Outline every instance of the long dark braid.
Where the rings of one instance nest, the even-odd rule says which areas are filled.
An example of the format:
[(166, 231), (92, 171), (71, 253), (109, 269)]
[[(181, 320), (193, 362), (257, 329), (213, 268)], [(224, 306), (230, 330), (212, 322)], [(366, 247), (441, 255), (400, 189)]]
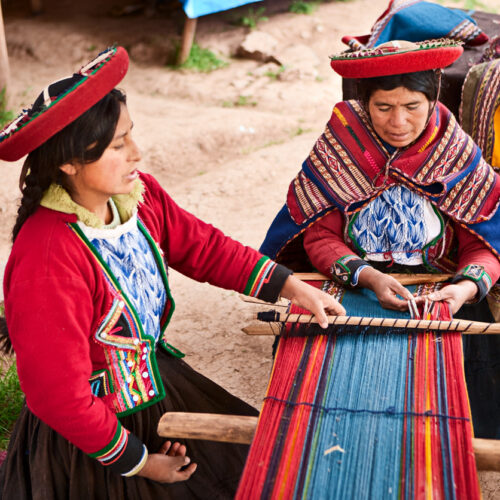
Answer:
[[(12, 231), (12, 240), (15, 241), (25, 222), (38, 209), (44, 193), (53, 182), (64, 186), (64, 175), (59, 167), (72, 161), (82, 165), (99, 159), (112, 140), (120, 114), (121, 104), (126, 104), (126, 97), (121, 91), (114, 89), (102, 99), (82, 115), (29, 154), (24, 163), (20, 178), (20, 186), (22, 193), (21, 203), (18, 210), (17, 218)], [(12, 352), (12, 348), (5, 319), (0, 317), (0, 350), (8, 354)]]

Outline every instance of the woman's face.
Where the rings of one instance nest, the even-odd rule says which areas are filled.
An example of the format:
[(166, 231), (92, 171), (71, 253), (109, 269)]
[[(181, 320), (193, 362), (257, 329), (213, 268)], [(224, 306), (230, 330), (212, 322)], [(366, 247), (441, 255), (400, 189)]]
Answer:
[(372, 124), (378, 135), (386, 142), (395, 147), (400, 148), (407, 146), (417, 139), (423, 131), (428, 119), (431, 103), (422, 92), (408, 90), (404, 87), (398, 87), (392, 90), (377, 90), (373, 92), (369, 100), (368, 109)]
[(95, 207), (103, 206), (112, 195), (130, 193), (134, 186), (134, 182), (138, 177), (136, 164), (140, 159), (140, 153), (132, 137), (131, 132), (133, 125), (126, 106), (122, 104), (119, 118), (113, 139), (102, 155), (97, 161), (81, 165), (71, 165), (67, 167), (61, 167), (68, 175), (70, 186), (71, 195), (74, 201), (91, 210)]

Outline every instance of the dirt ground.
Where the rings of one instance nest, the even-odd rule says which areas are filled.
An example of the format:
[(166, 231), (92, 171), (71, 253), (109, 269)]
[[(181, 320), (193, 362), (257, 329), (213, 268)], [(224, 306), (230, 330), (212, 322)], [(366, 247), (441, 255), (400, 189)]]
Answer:
[[(298, 15), (287, 12), (288, 0), (269, 0), (262, 2), (269, 20), (259, 22), (257, 30), (271, 36), (275, 45), (271, 52), (284, 66), (233, 57), (237, 48), (249, 33), (247, 28), (235, 25), (235, 21), (248, 14), (249, 6), (205, 17), (198, 21), (196, 38), (201, 47), (210, 48), (229, 64), (211, 74), (167, 68), (182, 30), (183, 16), (177, 4), (165, 3), (152, 16), (150, 10), (142, 10), (134, 15), (115, 17), (109, 15), (111, 9), (133, 3), (125, 0), (95, 0), (84, 2), (68, 0), (44, 0), (44, 12), (36, 17), (30, 16), (29, 1), (3, 0), (2, 4), (11, 71), (8, 107), (16, 111), (31, 104), (43, 87), (53, 80), (67, 76), (104, 48), (115, 43), (127, 47), (131, 56), (131, 67), (121, 86), (127, 92), (136, 140), (142, 150), (142, 169), (153, 174), (180, 205), (244, 243), (259, 248), (267, 228), (284, 201), (287, 186), (329, 117), (333, 104), (341, 98), (341, 80), (330, 70), (328, 55), (343, 49), (340, 39), (343, 34), (365, 34), (387, 5), (387, 0), (360, 0), (322, 3), (312, 15)], [(255, 307), (243, 302), (237, 294), (194, 282), (172, 271), (171, 286), (178, 307), (168, 330), (169, 341), (187, 354), (187, 362), (235, 394), (259, 408), (265, 391), (271, 367), (271, 337), (247, 337), (240, 329), (249, 322)], [(21, 163), (9, 164), (0, 161), (0, 272), (10, 252), (10, 232), (16, 212), (19, 192), (17, 186)], [(481, 479), (484, 499), (500, 498), (500, 473), (482, 473)], [(494, 9), (498, 0), (482, 1)]]

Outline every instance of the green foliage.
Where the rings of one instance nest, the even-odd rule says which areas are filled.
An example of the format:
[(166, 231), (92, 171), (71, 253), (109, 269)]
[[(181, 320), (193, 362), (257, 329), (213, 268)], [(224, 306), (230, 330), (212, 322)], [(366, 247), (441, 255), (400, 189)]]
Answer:
[(287, 68), (283, 65), (282, 65), (276, 70), (278, 71), (272, 71), (270, 70), (265, 72), (265, 76), (269, 77), (270, 79), (277, 80), (280, 74), (284, 72), (286, 69)]
[(9, 438), (14, 424), (23, 406), (24, 396), (20, 389), (15, 363), (11, 362), (5, 366), (0, 366), (0, 401), (2, 401), (0, 408), (0, 449), (7, 449)]
[(252, 96), (239, 95), (237, 99), (234, 101), (223, 101), (222, 106), (227, 108), (238, 107), (253, 107), (257, 106), (257, 102), (252, 100)]
[(193, 43), (188, 59), (181, 65), (177, 67), (202, 72), (209, 72), (227, 66), (227, 62), (220, 59), (212, 52), (208, 49), (200, 47), (197, 43)]
[(243, 26), (247, 27), (251, 29), (255, 29), (260, 22), (268, 21), (268, 17), (264, 16), (265, 11), (265, 7), (260, 7), (255, 10), (253, 8), (249, 8), (246, 14), (239, 20), (239, 24)]
[(4, 87), (0, 92), (0, 128), (3, 128), (3, 126), (10, 122), (15, 118), (15, 114), (10, 110), (6, 110), (6, 92)]
[(300, 126), (296, 128), (298, 129), (292, 130), (292, 131), (290, 135), (292, 138), (296, 136), (299, 136), (305, 133), (311, 132), (312, 130), (311, 128), (307, 128), (305, 129)]
[(289, 11), (296, 14), (304, 14), (309, 15), (313, 13), (317, 9), (319, 1), (314, 1), (294, 0), (289, 7)]

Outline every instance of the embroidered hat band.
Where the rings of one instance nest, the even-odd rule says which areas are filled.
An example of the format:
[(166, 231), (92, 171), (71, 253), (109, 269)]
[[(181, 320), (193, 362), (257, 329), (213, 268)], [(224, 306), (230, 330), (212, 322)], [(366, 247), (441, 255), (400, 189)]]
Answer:
[(128, 55), (125, 49), (121, 47), (114, 47), (106, 50), (72, 76), (57, 81), (51, 84), (42, 91), (31, 108), (22, 112), (16, 119), (0, 131), (0, 160), (15, 161), (32, 151), (76, 119), (100, 100), (118, 84), (126, 74), (129, 62)]
[(421, 42), (395, 41), (387, 42), (375, 48), (342, 53), (338, 55), (331, 56), (331, 67), (344, 78), (369, 78), (415, 72), (443, 68), (453, 63), (463, 52), (462, 43), (448, 39), (440, 39)]

